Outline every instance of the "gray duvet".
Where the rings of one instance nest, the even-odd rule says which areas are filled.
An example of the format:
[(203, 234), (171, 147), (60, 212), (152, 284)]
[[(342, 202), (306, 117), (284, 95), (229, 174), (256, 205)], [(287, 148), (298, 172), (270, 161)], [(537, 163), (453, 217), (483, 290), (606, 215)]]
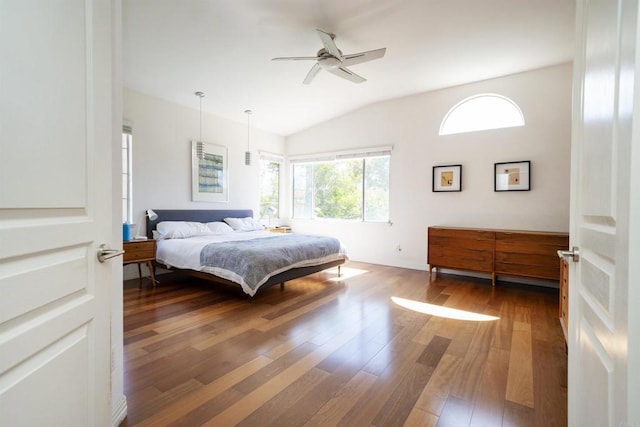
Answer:
[(202, 250), (200, 256), (200, 262), (206, 271), (240, 284), (245, 292), (253, 296), (259, 287), (274, 275), (292, 268), (315, 265), (346, 258), (337, 239), (331, 237), (296, 234), (283, 235), (239, 241), (215, 243), (208, 244)]

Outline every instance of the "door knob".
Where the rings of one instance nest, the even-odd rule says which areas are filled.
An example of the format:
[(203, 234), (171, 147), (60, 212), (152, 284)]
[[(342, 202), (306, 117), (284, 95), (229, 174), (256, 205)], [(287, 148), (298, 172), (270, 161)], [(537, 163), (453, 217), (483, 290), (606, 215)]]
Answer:
[(125, 252), (124, 250), (110, 249), (106, 244), (102, 244), (98, 249), (97, 253), (97, 257), (100, 262), (103, 263), (107, 260), (124, 254)]
[(571, 250), (558, 250), (557, 253), (560, 258), (569, 259), (570, 259), (574, 262), (578, 262), (580, 258), (579, 253), (579, 249), (577, 246), (573, 246)]

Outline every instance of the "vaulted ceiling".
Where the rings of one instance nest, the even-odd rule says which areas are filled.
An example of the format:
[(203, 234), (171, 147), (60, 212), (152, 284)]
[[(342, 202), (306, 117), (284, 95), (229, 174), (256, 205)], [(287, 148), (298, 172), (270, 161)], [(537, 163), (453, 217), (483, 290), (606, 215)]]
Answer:
[[(575, 0), (192, 0), (123, 0), (123, 75), (126, 88), (197, 109), (200, 101), (194, 92), (203, 91), (206, 95), (201, 103), (204, 111), (243, 123), (247, 122), (244, 110), (253, 109), (252, 126), (281, 135), (289, 135), (363, 106), (381, 101), (572, 61), (574, 46)], [(302, 83), (313, 61), (271, 61), (274, 56), (314, 56), (322, 46), (315, 29), (335, 33), (337, 46), (346, 54), (387, 47), (385, 58), (349, 67), (368, 81), (356, 84), (321, 71), (309, 86)]]

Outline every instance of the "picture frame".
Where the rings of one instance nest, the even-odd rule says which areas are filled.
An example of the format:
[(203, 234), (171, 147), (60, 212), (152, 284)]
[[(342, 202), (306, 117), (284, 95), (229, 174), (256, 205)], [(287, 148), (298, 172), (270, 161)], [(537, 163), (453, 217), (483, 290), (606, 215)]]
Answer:
[(435, 192), (458, 192), (462, 191), (462, 165), (442, 165), (442, 166), (433, 166), (432, 191)]
[(511, 191), (531, 191), (531, 161), (516, 161), (514, 162), (503, 162), (494, 164), (494, 192)]
[[(192, 141), (192, 201), (197, 202), (228, 202), (228, 164), (227, 147), (203, 142)], [(198, 155), (201, 150), (202, 156)]]

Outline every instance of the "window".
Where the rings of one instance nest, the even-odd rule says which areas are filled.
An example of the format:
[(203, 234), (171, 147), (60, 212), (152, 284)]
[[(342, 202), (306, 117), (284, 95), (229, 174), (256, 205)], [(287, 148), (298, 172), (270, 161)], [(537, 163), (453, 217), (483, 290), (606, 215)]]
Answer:
[(390, 149), (372, 152), (343, 154), (334, 155), (327, 159), (293, 160), (293, 217), (303, 219), (337, 219), (375, 221), (385, 222), (389, 220), (389, 179)]
[(122, 219), (123, 223), (133, 223), (132, 202), (132, 135), (131, 128), (127, 126), (124, 126), (122, 136)]
[(444, 135), (476, 131), (511, 127), (524, 126), (524, 117), (519, 107), (510, 99), (500, 95), (494, 94), (481, 94), (466, 99), (460, 102), (449, 111), (443, 120), (441, 125), (439, 134)]
[(280, 186), (280, 177), (282, 160), (274, 157), (266, 156), (261, 155), (260, 162), (260, 218), (265, 219), (280, 218), (279, 208)]

